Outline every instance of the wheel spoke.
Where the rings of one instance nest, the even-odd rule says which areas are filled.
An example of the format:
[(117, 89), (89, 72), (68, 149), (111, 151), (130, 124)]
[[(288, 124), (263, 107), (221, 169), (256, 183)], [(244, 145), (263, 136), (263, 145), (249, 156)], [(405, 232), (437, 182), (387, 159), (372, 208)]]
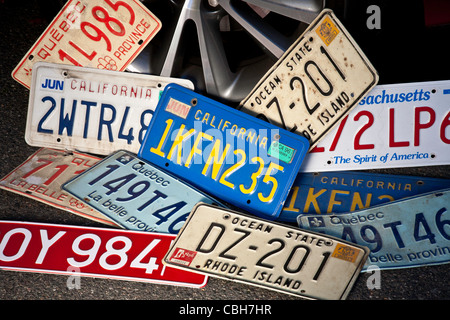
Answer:
[(222, 8), (256, 40), (270, 53), (277, 58), (279, 58), (289, 46), (289, 42), (287, 38), (281, 34), (268, 24), (264, 23), (262, 18), (261, 18), (249, 7), (245, 8), (232, 5), (230, 0), (218, 0)]
[(304, 0), (300, 1), (286, 0), (242, 0), (248, 3), (250, 3), (259, 7), (264, 8), (277, 13), (291, 18), (300, 21), (307, 23), (311, 23), (324, 7), (324, 0)]

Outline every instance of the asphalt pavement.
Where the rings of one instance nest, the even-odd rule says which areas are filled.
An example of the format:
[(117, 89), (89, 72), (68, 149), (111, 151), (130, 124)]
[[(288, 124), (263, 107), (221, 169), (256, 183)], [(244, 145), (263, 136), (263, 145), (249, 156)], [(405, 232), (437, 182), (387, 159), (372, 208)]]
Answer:
[[(212, 277), (204, 288), (196, 289), (138, 282), (81, 277), (79, 289), (69, 289), (67, 285), (68, 276), (39, 273), (7, 271), (0, 270), (0, 300), (136, 300), (222, 300), (264, 300), (268, 301), (287, 300), (300, 300), (295, 297), (272, 291), (218, 279)], [(29, 90), (12, 79), (11, 73), (13, 69), (49, 23), (48, 18), (42, 12), (37, 1), (0, 1), (0, 51), (2, 55), (0, 62), (0, 176), (3, 177), (29, 157), (38, 148), (27, 145), (24, 139)], [(433, 300), (450, 298), (450, 264), (445, 265), (382, 271), (379, 289), (372, 289), (366, 284), (370, 275), (361, 273), (349, 295), (347, 300)], [(422, 80), (449, 80), (450, 73), (444, 74), (444, 70), (437, 70), (435, 79), (429, 68), (439, 68), (438, 61), (426, 60), (433, 53), (426, 50), (435, 50), (437, 59), (444, 56), (439, 50), (449, 52), (444, 47), (447, 43), (441, 39), (417, 37), (407, 34), (404, 39), (409, 40), (414, 37), (417, 45), (417, 51), (403, 53), (406, 58), (396, 62), (399, 69), (391, 70), (396, 74), (384, 76), (382, 72), (395, 63), (387, 62), (383, 68), (380, 56), (373, 61), (380, 74), (380, 80), (386, 82), (399, 80), (407, 82), (420, 80), (414, 69), (424, 70)], [(4, 190), (0, 190), (0, 220), (10, 220), (101, 227), (106, 226)], [(428, 167), (389, 169), (374, 171), (379, 172), (440, 178), (450, 178), (450, 166), (430, 166)], [(397, 50), (378, 42), (379, 50)], [(399, 32), (408, 33), (408, 26), (399, 27)], [(376, 50), (376, 44), (370, 42), (367, 47), (371, 50)], [(294, 304), (287, 304), (287, 308), (293, 308)], [(381, 57), (389, 57), (385, 52)], [(399, 35), (397, 41), (403, 41)], [(410, 71), (400, 74), (404, 70)]]

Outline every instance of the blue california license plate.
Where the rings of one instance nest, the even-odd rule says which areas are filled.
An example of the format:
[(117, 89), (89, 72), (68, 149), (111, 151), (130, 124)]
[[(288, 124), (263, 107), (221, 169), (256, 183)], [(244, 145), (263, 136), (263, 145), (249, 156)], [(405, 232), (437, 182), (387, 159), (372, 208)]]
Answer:
[(301, 227), (341, 238), (370, 248), (371, 252), (364, 269), (365, 271), (371, 265), (377, 266), (381, 269), (392, 269), (449, 263), (450, 259), (450, 188), (418, 196), (412, 197), (352, 213), (336, 215), (332, 214), (322, 215), (299, 215), (298, 222)]
[(300, 173), (295, 180), (278, 220), (286, 222), (296, 222), (297, 216), (303, 213), (345, 213), (366, 208), (383, 203), (450, 187), (450, 179), (443, 179), (385, 174), (354, 172), (322, 172), (318, 173)]
[(309, 147), (307, 139), (198, 94), (175, 84), (170, 84), (164, 91), (139, 152), (139, 156), (163, 168), (227, 202), (257, 215), (270, 219), (277, 218), (301, 164)]
[(200, 202), (219, 204), (216, 200), (208, 196), (146, 162), (125, 151), (121, 150), (109, 156), (90, 169), (63, 185), (63, 189), (82, 200), (126, 229), (176, 234), (179, 231), (194, 205)]

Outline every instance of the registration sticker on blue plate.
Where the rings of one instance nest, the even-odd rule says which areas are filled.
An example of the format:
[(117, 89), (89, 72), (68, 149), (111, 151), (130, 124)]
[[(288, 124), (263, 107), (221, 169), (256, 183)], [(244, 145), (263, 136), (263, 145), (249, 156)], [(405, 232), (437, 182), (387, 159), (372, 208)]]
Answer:
[(139, 152), (140, 157), (146, 159), (195, 185), (199, 188), (229, 203), (255, 214), (270, 219), (277, 218), (309, 146), (307, 139), (203, 96), (177, 85), (171, 84), (164, 91)]
[(159, 99), (161, 92), (167, 84), (175, 82), (189, 88), (193, 88), (192, 82), (188, 80), (147, 75), (79, 67), (57, 64), (52, 64), (40, 62), (34, 65), (30, 94), (25, 137), (27, 143), (33, 146), (82, 151), (100, 155), (107, 155), (115, 151), (122, 149), (137, 153)]
[(300, 215), (298, 219), (299, 225), (304, 228), (334, 236), (369, 247), (371, 252), (364, 269), (365, 271), (371, 265), (375, 265), (382, 269), (392, 269), (449, 263), (450, 259), (450, 188), (418, 196), (412, 197), (352, 213), (343, 214), (311, 215)]
[(220, 204), (216, 200), (208, 196), (128, 152), (120, 150), (101, 161), (95, 166), (63, 185), (63, 189), (85, 202), (126, 229), (176, 234), (178, 232), (195, 204), (202, 202)]
[(434, 178), (359, 172), (344, 172), (331, 172), (299, 173), (292, 187), (281, 214), (277, 220), (287, 222), (295, 222), (298, 215), (302, 213), (346, 213), (399, 199), (442, 189), (450, 188), (450, 179), (440, 179)]

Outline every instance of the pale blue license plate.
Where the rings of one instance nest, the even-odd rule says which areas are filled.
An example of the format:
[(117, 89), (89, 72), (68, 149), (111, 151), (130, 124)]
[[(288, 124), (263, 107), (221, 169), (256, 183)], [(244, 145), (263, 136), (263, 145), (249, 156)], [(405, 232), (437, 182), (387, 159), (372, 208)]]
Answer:
[(450, 189), (443, 190), (412, 197), (367, 209), (345, 214), (307, 215), (299, 215), (298, 220), (300, 227), (338, 237), (370, 248), (371, 252), (364, 269), (365, 271), (371, 265), (377, 266), (381, 269), (392, 269), (449, 263), (450, 259)]
[(285, 222), (295, 222), (298, 215), (304, 213), (345, 213), (408, 197), (442, 189), (450, 188), (450, 179), (443, 179), (397, 175), (357, 172), (334, 172), (300, 173), (295, 180), (280, 216), (277, 220)]
[(176, 234), (182, 226), (194, 205), (200, 202), (212, 204), (221, 204), (211, 197), (206, 195), (187, 184), (155, 167), (149, 163), (138, 158), (131, 153), (121, 150), (111, 155), (80, 175), (63, 185), (63, 189), (87, 203), (126, 229)]
[(146, 159), (158, 166), (193, 184), (206, 192), (253, 214), (269, 219), (277, 219), (309, 146), (307, 139), (208, 98), (175, 84), (169, 84), (163, 93), (138, 154), (141, 158)]

